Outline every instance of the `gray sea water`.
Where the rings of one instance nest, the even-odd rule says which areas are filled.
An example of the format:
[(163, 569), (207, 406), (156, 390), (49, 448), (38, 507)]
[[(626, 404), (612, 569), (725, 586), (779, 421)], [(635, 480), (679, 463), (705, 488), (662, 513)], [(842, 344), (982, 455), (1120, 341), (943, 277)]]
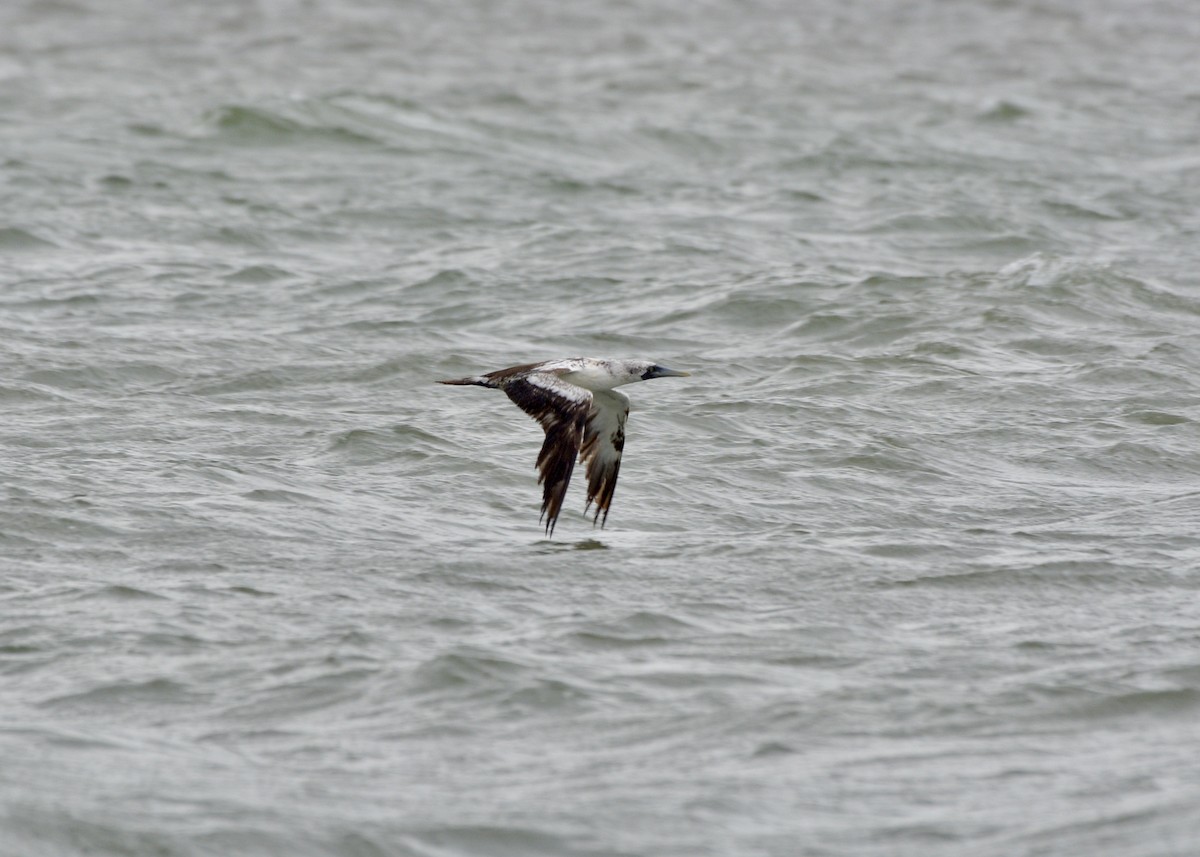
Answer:
[[(0, 18), (0, 857), (338, 855), (349, 857), (659, 857), (827, 855), (1187, 857), (1200, 850), (1200, 14), (1184, 0), (602, 2), (333, 0), (9, 0)], [(606, 530), (585, 519), (579, 473), (552, 541), (538, 525), (537, 427), (496, 391), (436, 386), (437, 379), (576, 355), (646, 357), (695, 374), (635, 386), (621, 479)]]

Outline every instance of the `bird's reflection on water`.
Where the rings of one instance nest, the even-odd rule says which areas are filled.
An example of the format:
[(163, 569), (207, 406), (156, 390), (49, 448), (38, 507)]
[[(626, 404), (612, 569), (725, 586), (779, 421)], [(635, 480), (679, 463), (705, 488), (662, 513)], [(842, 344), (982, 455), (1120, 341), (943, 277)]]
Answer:
[(597, 539), (588, 538), (573, 542), (562, 542), (545, 539), (536, 543), (537, 552), (543, 554), (559, 553), (570, 550), (588, 551), (593, 550), (608, 550), (609, 546)]

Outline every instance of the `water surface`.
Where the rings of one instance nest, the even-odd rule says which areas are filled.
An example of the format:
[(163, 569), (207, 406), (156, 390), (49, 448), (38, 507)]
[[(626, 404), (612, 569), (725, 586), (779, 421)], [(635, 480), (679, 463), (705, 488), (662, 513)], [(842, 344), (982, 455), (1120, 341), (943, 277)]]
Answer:
[[(627, 3), (151, 2), (13, 2), (0, 10), (0, 677), (0, 855), (454, 855), (1088, 855), (1189, 856), (1200, 844), (1200, 587), (1199, 128), (1200, 20), (1180, 2), (988, 2)], [(606, 530), (592, 528), (578, 477), (552, 541), (538, 526), (537, 427), (498, 393), (432, 382), (529, 361), (579, 355), (648, 357), (695, 374), (635, 386), (621, 481)]]

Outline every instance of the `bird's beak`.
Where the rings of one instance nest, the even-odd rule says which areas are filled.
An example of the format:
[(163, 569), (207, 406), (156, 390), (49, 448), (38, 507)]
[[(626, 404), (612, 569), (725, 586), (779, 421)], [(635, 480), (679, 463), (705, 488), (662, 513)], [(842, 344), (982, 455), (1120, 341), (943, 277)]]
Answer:
[(691, 373), (684, 371), (676, 370), (661, 366), (655, 366), (652, 372), (652, 377), (656, 378), (661, 377), (689, 377)]

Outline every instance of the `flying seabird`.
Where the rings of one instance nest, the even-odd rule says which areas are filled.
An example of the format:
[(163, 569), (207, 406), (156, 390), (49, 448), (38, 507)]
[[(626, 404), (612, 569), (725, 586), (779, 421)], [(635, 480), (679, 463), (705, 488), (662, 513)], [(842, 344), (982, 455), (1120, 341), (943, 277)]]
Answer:
[(683, 377), (691, 373), (666, 368), (651, 361), (584, 358), (571, 358), (510, 367), (482, 375), (439, 382), (451, 385), (474, 385), (503, 390), (514, 403), (541, 424), (546, 436), (536, 463), (544, 489), (541, 520), (545, 519), (546, 533), (551, 537), (578, 457), (587, 465), (588, 490), (585, 514), (593, 502), (598, 506), (592, 523), (605, 524), (620, 469), (630, 399), (613, 388), (633, 382), (662, 377)]

